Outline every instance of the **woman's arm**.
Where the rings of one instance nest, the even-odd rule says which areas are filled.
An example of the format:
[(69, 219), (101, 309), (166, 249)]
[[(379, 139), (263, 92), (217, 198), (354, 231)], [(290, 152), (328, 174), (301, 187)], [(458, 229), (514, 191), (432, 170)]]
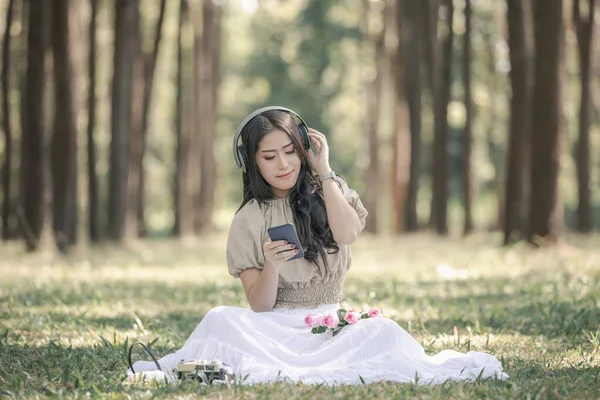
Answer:
[(362, 229), (362, 224), (356, 211), (348, 202), (344, 196), (341, 189), (338, 184), (334, 179), (326, 179), (322, 184), (329, 226), (331, 230), (335, 241), (339, 244), (348, 245), (354, 243), (358, 237)]
[(255, 268), (246, 269), (240, 274), (240, 278), (244, 287), (247, 299), (253, 311), (258, 312), (270, 311), (275, 306), (278, 284), (278, 268), (266, 263), (262, 270)]
[[(335, 241), (339, 244), (349, 245), (353, 243), (357, 238), (362, 229), (362, 224), (356, 211), (347, 201), (344, 196), (340, 187), (334, 179), (326, 179), (322, 184), (329, 226), (332, 232)], [(329, 161), (329, 149), (326, 137), (321, 133), (309, 127), (309, 136), (317, 151), (316, 157), (311, 150), (309, 154), (313, 167), (319, 176), (323, 176), (331, 172)]]
[(250, 268), (245, 270), (240, 273), (240, 278), (244, 287), (248, 301), (253, 311), (258, 312), (270, 311), (275, 306), (278, 287), (279, 273), (279, 266), (298, 253), (294, 245), (283, 241), (266, 242), (263, 247), (263, 251), (265, 256), (265, 263), (262, 270), (257, 268)]

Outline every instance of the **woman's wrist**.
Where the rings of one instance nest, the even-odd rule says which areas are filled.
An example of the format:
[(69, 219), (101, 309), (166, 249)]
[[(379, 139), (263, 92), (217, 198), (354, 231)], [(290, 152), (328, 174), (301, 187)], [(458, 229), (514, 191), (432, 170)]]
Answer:
[(336, 176), (335, 172), (334, 171), (330, 169), (329, 172), (328, 172), (324, 174), (319, 174), (318, 179), (318, 181), (322, 184), (323, 184), (327, 181), (330, 180), (334, 181)]
[(318, 176), (318, 178), (322, 178), (321, 177), (326, 175), (331, 172), (332, 172), (332, 169), (329, 167), (318, 170), (315, 170)]

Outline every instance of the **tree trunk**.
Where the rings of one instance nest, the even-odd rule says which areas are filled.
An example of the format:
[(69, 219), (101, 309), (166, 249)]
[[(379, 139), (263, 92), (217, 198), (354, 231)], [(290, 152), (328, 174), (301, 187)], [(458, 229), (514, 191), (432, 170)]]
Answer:
[(534, 1), (535, 45), (536, 52), (535, 61), (535, 72), (533, 122), (531, 149), (531, 184), (529, 240), (537, 244), (541, 238), (551, 242), (558, 240), (562, 226), (562, 212), (558, 194), (559, 161), (561, 152), (562, 120), (562, 66), (564, 33), (563, 28), (563, 0), (558, 0)]
[(55, 0), (52, 10), (52, 41), (54, 68), (54, 82), (55, 104), (54, 130), (52, 140), (52, 159), (53, 225), (56, 243), (61, 252), (66, 252), (73, 238), (74, 220), (77, 211), (76, 206), (76, 185), (77, 175), (76, 163), (77, 157), (75, 117), (71, 83), (73, 68), (71, 62), (69, 35), (69, 0)]
[(126, 226), (125, 230), (127, 238), (133, 238), (138, 236), (140, 230), (138, 224), (139, 211), (138, 206), (140, 193), (141, 167), (143, 134), (142, 129), (144, 86), (144, 60), (142, 30), (141, 14), (138, 5), (135, 10), (133, 33), (134, 50), (133, 59), (132, 94), (131, 111), (131, 134), (128, 185)]
[[(81, 120), (86, 109), (86, 105), (83, 100), (89, 92), (87, 85), (87, 56), (86, 52), (89, 40), (86, 35), (85, 17), (88, 13), (89, 8), (85, 6), (86, 1), (78, 0), (69, 0), (69, 32), (70, 48), (69, 50), (72, 75), (70, 84), (72, 89), (72, 100), (75, 128), (77, 132), (76, 139), (76, 154), (85, 151), (79, 143), (83, 138), (78, 121)], [(76, 183), (71, 194), (73, 203), (75, 204), (75, 212), (72, 216), (71, 221), (73, 227), (69, 230), (71, 234), (70, 239), (70, 244), (75, 245), (79, 239), (80, 215), (87, 215), (87, 206), (80, 205), (80, 198), (85, 198), (85, 187), (82, 189), (79, 183), (81, 179), (85, 179), (85, 171), (79, 167), (79, 156), (76, 156), (76, 162), (72, 164), (74, 170), (73, 173), (76, 178)]]
[(220, 35), (215, 33), (221, 27), (216, 25), (217, 6), (210, 0), (202, 0), (202, 22), (194, 24), (194, 91), (193, 122), (192, 153), (199, 155), (193, 161), (199, 177), (194, 181), (194, 230), (198, 233), (206, 233), (211, 231), (216, 183), (216, 176), (214, 156), (215, 117), (216, 109), (214, 102), (216, 80), (215, 60), (217, 45), (216, 40)]
[(173, 230), (175, 235), (182, 236), (192, 235), (194, 231), (194, 217), (193, 190), (191, 186), (190, 172), (190, 124), (191, 120), (190, 113), (190, 93), (189, 86), (184, 83), (184, 77), (189, 77), (190, 71), (187, 67), (191, 64), (189, 58), (183, 56), (189, 56), (189, 49), (184, 48), (183, 29), (189, 21), (187, 0), (180, 0), (180, 8), (178, 30), (176, 92), (175, 128), (176, 136), (176, 167), (174, 179), (174, 208), (175, 214)]
[[(437, 36), (438, 28), (439, 0), (426, 0), (421, 2), (422, 8), (423, 22), (422, 26), (424, 31), (425, 55), (424, 59), (427, 71), (427, 77), (429, 97), (432, 105), (430, 110), (431, 119), (435, 121), (436, 110), (437, 104), (439, 97), (440, 74), (441, 66), (438, 62), (440, 55), (440, 45)], [(433, 190), (433, 179), (434, 173), (433, 160), (426, 167), (427, 172), (431, 180), (432, 188), (432, 194), (430, 202), (430, 211), (429, 226), (434, 227), (436, 216), (435, 198)], [(433, 154), (433, 144), (429, 152)], [(433, 131), (435, 131), (435, 122)]]
[(438, 15), (439, 7), (438, 0), (425, 0), (421, 2), (422, 26), (422, 34), (424, 38), (425, 49), (424, 50), (424, 59), (428, 77), (427, 82), (429, 83), (428, 88), (432, 100), (435, 99), (439, 77), (438, 69), (439, 47), (439, 43), (437, 37)]
[(526, 236), (526, 219), (527, 215), (525, 191), (528, 167), (527, 158), (529, 146), (528, 134), (530, 126), (531, 90), (531, 75), (530, 70), (532, 50), (529, 40), (531, 21), (527, 3), (519, 0), (509, 0), (507, 12), (509, 53), (511, 64), (510, 77), (512, 92), (510, 104), (509, 147), (507, 165), (504, 221), (503, 225), (504, 235), (504, 245), (508, 245)]
[(192, 24), (193, 28), (193, 40), (192, 83), (193, 87), (190, 120), (191, 118), (190, 144), (191, 148), (190, 157), (190, 183), (193, 194), (193, 198), (194, 210), (193, 214), (194, 222), (194, 232), (198, 232), (201, 230), (202, 220), (200, 215), (202, 206), (201, 191), (201, 187), (203, 146), (201, 134), (203, 117), (201, 107), (202, 103), (201, 98), (203, 89), (202, 84), (201, 65), (203, 56), (202, 33), (194, 15), (198, 13), (190, 6)]
[(10, 120), (10, 114), (11, 110), (10, 106), (9, 97), (10, 54), (11, 50), (10, 43), (11, 35), (10, 31), (12, 26), (14, 3), (14, 0), (9, 0), (6, 17), (6, 22), (3, 43), (3, 52), (1, 77), (2, 93), (2, 122), (5, 139), (5, 150), (4, 148), (5, 157), (2, 169), (3, 205), (2, 206), (2, 238), (7, 241), (10, 236), (11, 202), (11, 185), (12, 163), (12, 136)]
[[(18, 37), (19, 48), (18, 55), (21, 61), (17, 66), (18, 94), (19, 92), (19, 119), (18, 130), (22, 133), (15, 138), (13, 155), (17, 158), (14, 163), (17, 167), (13, 180), (16, 176), (18, 190), (15, 197), (13, 197), (13, 209), (16, 216), (16, 225), (13, 234), (14, 238), (19, 239), (23, 237), (23, 233), (29, 228), (24, 227), (22, 223), (25, 223), (23, 198), (25, 177), (24, 179), (27, 166), (26, 160), (21, 162), (24, 150), (24, 134), (27, 124), (27, 81), (28, 67), (27, 63), (28, 59), (29, 21), (29, 0), (21, 0), (20, 21), (22, 29)], [(15, 185), (11, 187), (14, 189)]]
[(45, 15), (48, 11), (45, 2), (40, 2), (35, 6), (28, 6), (28, 30), (27, 71), (26, 76), (24, 106), (21, 158), (21, 199), (22, 209), (18, 211), (20, 215), (20, 224), (28, 251), (37, 250), (44, 222), (44, 190), (45, 186), (44, 171), (44, 98), (45, 76), (45, 44), (47, 19)]
[(91, 0), (91, 16), (89, 28), (89, 81), (88, 104), (87, 148), (88, 156), (87, 162), (88, 170), (88, 201), (89, 235), (91, 242), (98, 242), (100, 238), (99, 213), (99, 205), (98, 184), (96, 168), (96, 150), (94, 132), (96, 117), (96, 33), (98, 4), (98, 0)]
[(138, 10), (138, 0), (115, 0), (115, 45), (112, 100), (111, 128), (112, 132), (110, 153), (108, 229), (109, 237), (113, 240), (118, 242), (122, 241), (125, 231), (125, 225), (127, 202), (130, 147), (130, 139), (132, 104), (132, 80), (135, 45), (135, 21)]
[(595, 0), (589, 0), (587, 20), (581, 15), (580, 6), (580, 0), (573, 0), (573, 16), (578, 46), (581, 82), (581, 87), (579, 117), (579, 138), (576, 153), (576, 159), (579, 201), (577, 211), (577, 230), (584, 233), (591, 231), (593, 223), (593, 215), (590, 194), (590, 138), (589, 134), (591, 111), (590, 97), (591, 81), (591, 55), (593, 47), (593, 33), (595, 6)]
[(222, 37), (222, 31), (221, 26), (222, 22), (223, 10), (223, 6), (215, 6), (214, 11), (213, 25), (214, 35), (214, 42), (212, 72), (213, 80), (214, 84), (212, 85), (213, 93), (213, 99), (212, 101), (214, 105), (213, 122), (215, 129), (218, 121), (219, 109), (219, 90), (222, 78), (221, 73), (221, 59)]
[(214, 60), (218, 43), (216, 43), (216, 32), (220, 27), (215, 26), (216, 6), (212, 0), (204, 0), (202, 13), (203, 17), (203, 39), (202, 43), (203, 55), (200, 66), (202, 83), (200, 112), (203, 117), (201, 123), (200, 133), (202, 146), (200, 187), (200, 223), (198, 232), (211, 232), (213, 224), (214, 199), (216, 184), (216, 173), (214, 155), (215, 120), (216, 108), (213, 101), (215, 80)]
[(368, 100), (367, 133), (368, 141), (369, 163), (366, 173), (366, 207), (369, 211), (369, 217), (366, 222), (365, 231), (375, 234), (379, 229), (380, 182), (381, 170), (379, 160), (379, 147), (380, 115), (382, 95), (385, 78), (384, 76), (387, 65), (385, 49), (385, 33), (386, 29), (385, 2), (378, 16), (384, 20), (384, 27), (373, 38), (369, 28), (369, 11), (371, 2), (365, 0), (363, 2), (365, 34), (367, 37), (367, 45), (374, 46), (375, 54), (375, 76), (372, 82), (367, 86)]
[(463, 135), (463, 189), (464, 211), (464, 224), (463, 229), (464, 235), (472, 234), (473, 226), (472, 212), (473, 192), (473, 181), (471, 168), (472, 146), (472, 131), (473, 105), (471, 89), (471, 60), (472, 56), (471, 45), (471, 0), (466, 0), (465, 7), (465, 31), (463, 35), (463, 71), (464, 89), (465, 123)]
[(144, 55), (144, 84), (142, 114), (141, 139), (141, 150), (137, 160), (139, 173), (139, 180), (137, 196), (137, 222), (138, 234), (143, 237), (147, 235), (147, 228), (145, 220), (145, 172), (143, 162), (146, 151), (147, 143), (147, 136), (149, 112), (152, 96), (156, 65), (159, 52), (166, 5), (166, 0), (161, 0), (159, 16), (156, 25), (153, 52), (149, 55)]
[(433, 185), (434, 225), (438, 234), (443, 235), (448, 234), (447, 215), (448, 189), (448, 131), (447, 110), (450, 98), (452, 57), (454, 32), (452, 27), (453, 21), (454, 8), (451, 0), (446, 0), (445, 3), (447, 10), (447, 20), (446, 22), (448, 34), (444, 41), (442, 63), (442, 67), (438, 95), (436, 96), (433, 160)]
[(405, 6), (406, 12), (403, 21), (407, 26), (406, 32), (407, 36), (405, 42), (409, 43), (405, 48), (411, 56), (406, 59), (407, 66), (406, 87), (410, 118), (410, 173), (408, 195), (406, 206), (406, 230), (410, 232), (418, 231), (418, 221), (417, 210), (421, 157), (421, 131), (422, 93), (420, 67), (422, 64), (422, 44), (423, 40), (420, 26), (423, 19), (422, 15), (421, 4), (413, 1), (408, 1)]
[(487, 42), (489, 80), (488, 84), (489, 92), (489, 112), (486, 134), (486, 140), (488, 155), (490, 161), (493, 167), (493, 176), (490, 187), (495, 196), (497, 202), (496, 213), (496, 218), (491, 227), (492, 230), (502, 229), (503, 216), (504, 210), (504, 199), (502, 181), (503, 183), (503, 172), (501, 168), (506, 158), (502, 156), (502, 152), (498, 138), (497, 132), (502, 120), (498, 110), (499, 97), (498, 93), (501, 89), (501, 85), (499, 85), (499, 75), (496, 69), (497, 61), (495, 40), (493, 32), (486, 32), (483, 36), (485, 44)]
[[(53, 53), (52, 32), (53, 28), (52, 17), (53, 12), (51, 8), (47, 8), (45, 28), (45, 53), (46, 51), (44, 102), (45, 106), (44, 117), (45, 134), (43, 151), (45, 155), (44, 164), (44, 180), (47, 184), (45, 186), (43, 202), (44, 202), (44, 214), (49, 216), (50, 223), (44, 223), (40, 239), (40, 248), (46, 242), (49, 246), (51, 242), (55, 244), (54, 226), (53, 217), (54, 213), (53, 206), (53, 166), (52, 145), (53, 131), (55, 116), (55, 108), (54, 106), (56, 93), (54, 78), (55, 70)], [(32, 0), (31, 5), (35, 4)]]
[(393, 145), (394, 147), (392, 173), (392, 189), (395, 229), (396, 235), (406, 231), (406, 213), (410, 174), (410, 117), (406, 95), (406, 88), (405, 67), (407, 63), (405, 36), (406, 28), (403, 23), (403, 11), (402, 0), (397, 0), (395, 6), (395, 16), (396, 32), (398, 36), (398, 44), (394, 54), (394, 69), (393, 73), (395, 92), (394, 106), (395, 112), (395, 128)]

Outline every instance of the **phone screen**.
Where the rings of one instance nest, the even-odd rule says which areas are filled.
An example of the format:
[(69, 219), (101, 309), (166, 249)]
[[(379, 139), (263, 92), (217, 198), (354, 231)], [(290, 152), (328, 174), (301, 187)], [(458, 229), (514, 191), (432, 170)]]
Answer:
[(288, 223), (280, 226), (272, 227), (267, 230), (270, 238), (273, 241), (284, 240), (289, 243), (294, 244), (299, 251), (295, 256), (288, 260), (289, 261), (297, 259), (304, 257), (303, 250), (296, 232), (293, 225)]

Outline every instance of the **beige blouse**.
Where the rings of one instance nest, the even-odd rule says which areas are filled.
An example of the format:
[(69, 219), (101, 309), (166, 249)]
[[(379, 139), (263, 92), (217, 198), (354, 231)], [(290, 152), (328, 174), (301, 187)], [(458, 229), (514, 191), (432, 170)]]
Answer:
[[(327, 272), (320, 255), (317, 259), (317, 263), (307, 261), (303, 258), (289, 261), (280, 266), (278, 290), (275, 307), (308, 308), (315, 307), (320, 304), (333, 304), (341, 301), (344, 281), (352, 260), (349, 245), (339, 245), (339, 252), (327, 255), (328, 269)], [(248, 268), (262, 269), (265, 261), (262, 248), (264, 243), (270, 240), (267, 232), (268, 228), (288, 223), (295, 223), (288, 198), (269, 200), (264, 206), (252, 199), (235, 215), (229, 233), (227, 245), (227, 260), (229, 273), (234, 277), (238, 277), (242, 271)], [(367, 213), (356, 192), (348, 187), (345, 180), (338, 176), (336, 180), (342, 189), (344, 196), (357, 212), (364, 229)]]

